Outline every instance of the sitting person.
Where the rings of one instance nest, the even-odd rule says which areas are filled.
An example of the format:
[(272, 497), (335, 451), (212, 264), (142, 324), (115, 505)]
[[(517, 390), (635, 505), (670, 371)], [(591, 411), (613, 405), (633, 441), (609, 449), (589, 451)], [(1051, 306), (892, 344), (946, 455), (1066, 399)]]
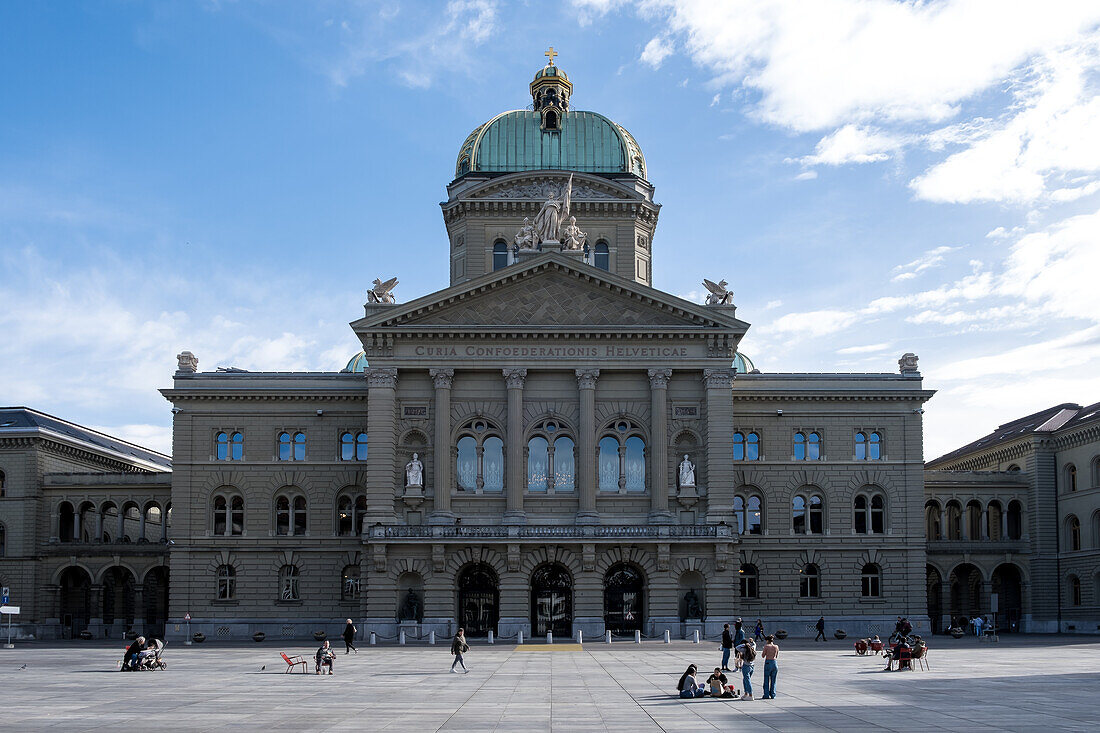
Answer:
[(335, 652), (330, 647), (330, 643), (326, 640), (318, 650), (315, 655), (316, 663), (316, 674), (323, 674), (322, 667), (327, 666), (329, 675), (333, 675), (333, 664), (335, 656)]
[(711, 676), (707, 679), (706, 684), (708, 694), (715, 697), (721, 697), (732, 698), (736, 696), (735, 690), (728, 685), (728, 681), (721, 669), (716, 667)]
[(678, 682), (678, 691), (679, 697), (687, 699), (690, 698), (702, 697), (705, 693), (705, 689), (697, 683), (696, 676), (697, 668), (693, 663), (687, 669)]
[(122, 664), (121, 671), (132, 671), (137, 669), (137, 665), (138, 657), (145, 647), (146, 640), (144, 636), (138, 636), (126, 650)]
[(163, 648), (164, 643), (158, 639), (150, 639), (145, 648), (138, 653), (137, 658), (134, 664), (136, 669), (151, 669), (159, 651)]
[(887, 665), (884, 671), (891, 671), (895, 662), (899, 662), (899, 670), (901, 667), (901, 661), (908, 662), (911, 657), (911, 648), (907, 641), (903, 638), (889, 651), (884, 654), (887, 656)]

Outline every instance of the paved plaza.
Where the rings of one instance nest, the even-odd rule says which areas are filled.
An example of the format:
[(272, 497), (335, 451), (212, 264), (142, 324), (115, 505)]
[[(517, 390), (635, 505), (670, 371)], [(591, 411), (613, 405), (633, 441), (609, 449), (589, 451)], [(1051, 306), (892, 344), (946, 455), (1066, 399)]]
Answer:
[[(707, 670), (720, 660), (714, 643), (591, 644), (576, 652), (564, 644), (556, 648), (475, 645), (467, 656), (470, 674), (450, 674), (448, 646), (363, 647), (357, 656), (338, 655), (335, 676), (287, 675), (278, 651), (311, 656), (314, 648), (301, 642), (283, 647), (270, 643), (168, 647), (166, 672), (116, 673), (122, 643), (22, 644), (0, 656), (0, 679), (5, 695), (0, 729), (225, 731), (231, 729), (427, 731), (584, 731), (833, 730), (977, 731), (1094, 730), (1100, 715), (1100, 640), (1039, 637), (1002, 638), (1000, 645), (936, 637), (930, 657), (931, 671), (883, 673), (880, 657), (856, 657), (850, 641), (819, 644), (801, 640), (783, 644), (776, 701), (680, 700), (671, 694), (682, 670), (692, 662)], [(760, 664), (753, 685), (762, 684)]]

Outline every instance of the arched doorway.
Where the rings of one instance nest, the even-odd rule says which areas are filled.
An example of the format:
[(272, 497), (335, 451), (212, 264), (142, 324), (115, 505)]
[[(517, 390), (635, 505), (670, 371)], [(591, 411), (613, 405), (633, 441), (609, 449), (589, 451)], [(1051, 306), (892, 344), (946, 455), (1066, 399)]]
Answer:
[(930, 620), (930, 627), (933, 634), (941, 633), (942, 605), (942, 577), (937, 569), (930, 565), (926, 565), (927, 613)]
[(124, 567), (116, 566), (107, 570), (103, 577), (102, 586), (103, 622), (105, 627), (117, 624), (115, 629), (105, 630), (110, 635), (116, 638), (123, 632), (133, 627), (135, 616), (135, 581), (132, 573)]
[(145, 634), (164, 639), (165, 626), (168, 615), (169, 583), (169, 569), (164, 566), (158, 566), (149, 571), (146, 575), (143, 585), (143, 591)]
[(1019, 632), (1022, 615), (1022, 576), (1018, 567), (1012, 564), (1006, 563), (999, 566), (994, 570), (991, 583), (991, 592), (998, 595), (997, 625), (1000, 632)]
[(615, 634), (627, 634), (643, 628), (644, 616), (644, 579), (641, 573), (634, 567), (625, 563), (619, 563), (610, 567), (605, 576), (604, 617), (606, 628)]
[(60, 594), (60, 615), (63, 638), (75, 638), (79, 633), (87, 628), (90, 615), (90, 592), (91, 580), (86, 571), (78, 567), (69, 567), (64, 570), (59, 578)]
[(951, 601), (950, 609), (952, 624), (958, 624), (962, 616), (971, 619), (988, 611), (983, 606), (981, 595), (982, 576), (978, 568), (971, 564), (964, 563), (956, 567), (951, 573), (949, 578)]
[(531, 622), (532, 634), (540, 636), (552, 631), (554, 636), (567, 638), (572, 635), (572, 579), (567, 569), (559, 564), (553, 563), (541, 566), (532, 574), (531, 585)]
[(491, 567), (483, 563), (476, 563), (466, 567), (458, 576), (458, 615), (460, 626), (465, 629), (465, 634), (472, 637), (487, 636), (488, 631), (496, 631), (499, 614), (499, 600), (498, 577)]

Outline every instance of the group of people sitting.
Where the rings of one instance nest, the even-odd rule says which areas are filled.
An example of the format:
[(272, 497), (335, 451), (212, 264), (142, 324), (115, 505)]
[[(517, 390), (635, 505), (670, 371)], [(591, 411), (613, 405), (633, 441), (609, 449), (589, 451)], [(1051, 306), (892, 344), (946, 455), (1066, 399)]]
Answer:
[(707, 696), (730, 698), (739, 698), (740, 694), (734, 687), (728, 684), (728, 679), (719, 667), (715, 667), (713, 672), (707, 679), (705, 683), (700, 684), (698, 680), (698, 671), (696, 665), (692, 664), (687, 669), (678, 682), (679, 697), (686, 699)]
[(898, 669), (907, 668), (912, 669), (912, 659), (921, 658), (927, 650), (927, 644), (918, 634), (913, 636), (903, 636), (896, 638), (893, 646), (883, 651), (883, 655), (887, 660), (887, 665), (883, 671), (893, 671), (895, 663)]
[[(707, 696), (748, 700), (754, 700), (751, 678), (755, 669), (755, 663), (758, 655), (754, 639), (745, 637), (739, 618), (737, 622), (736, 636), (731, 636), (728, 623), (722, 635), (723, 666), (717, 667), (704, 683), (700, 683), (696, 665), (690, 665), (678, 682), (677, 691), (680, 698), (694, 698)], [(767, 635), (762, 652), (765, 662), (763, 699), (775, 699), (775, 682), (779, 649), (772, 635)], [(743, 694), (730, 684), (724, 672), (741, 671), (744, 690)], [(736, 653), (733, 670), (727, 667), (731, 649)]]
[(154, 638), (147, 641), (145, 636), (138, 636), (126, 650), (120, 671), (139, 671), (153, 669), (156, 664), (160, 662), (160, 657), (165, 644), (163, 640)]

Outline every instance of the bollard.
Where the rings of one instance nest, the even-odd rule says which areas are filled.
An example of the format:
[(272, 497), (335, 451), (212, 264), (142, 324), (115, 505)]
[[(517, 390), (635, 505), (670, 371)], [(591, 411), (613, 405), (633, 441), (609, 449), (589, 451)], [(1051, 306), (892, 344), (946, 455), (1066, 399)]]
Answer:
[(405, 630), (401, 629), (399, 633), (399, 645), (405, 645), (406, 639)]
[(693, 643), (697, 644), (700, 642), (699, 631), (700, 630), (696, 629), (694, 630), (693, 631)]
[(517, 643), (521, 646), (524, 642), (524, 640), (523, 631), (519, 629), (518, 634), (518, 639)]
[(664, 629), (664, 643), (669, 644), (670, 642), (670, 630), (666, 629), (665, 631)]
[(612, 641), (612, 633), (609, 629), (606, 632), (606, 643), (611, 645)]
[(431, 645), (435, 645), (436, 641), (435, 631), (433, 630), (432, 630), (429, 635), (429, 644)]
[(553, 636), (552, 631), (548, 631), (546, 637), (546, 643), (549, 644), (553, 644)]
[(636, 630), (635, 633), (635, 640), (634, 640), (636, 644), (640, 644), (641, 642), (641, 635), (640, 630)]
[(373, 631), (370, 633), (370, 637), (369, 644), (372, 646), (376, 645), (376, 635)]
[(577, 631), (577, 644), (582, 645), (583, 645), (583, 632), (580, 628)]
[(492, 630), (488, 630), (488, 638), (487, 640), (489, 645), (493, 645), (495, 643), (494, 638), (494, 633)]

